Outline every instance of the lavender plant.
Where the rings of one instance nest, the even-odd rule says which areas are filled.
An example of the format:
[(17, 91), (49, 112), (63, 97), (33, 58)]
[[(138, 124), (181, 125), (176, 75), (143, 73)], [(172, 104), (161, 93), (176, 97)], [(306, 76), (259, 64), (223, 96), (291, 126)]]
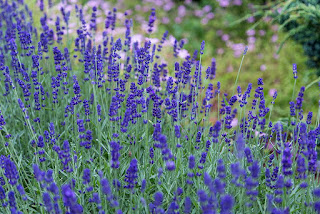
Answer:
[[(148, 35), (141, 43), (132, 39), (134, 23), (126, 13), (124, 23), (118, 23), (117, 9), (109, 10), (102, 27), (97, 20), (99, 15), (94, 5), (91, 14), (84, 14), (81, 6), (77, 5), (69, 14), (63, 7), (55, 22), (55, 28), (51, 28), (49, 12), (53, 2), (40, 1), (40, 28), (35, 27), (32, 11), (21, 1), (0, 1), (0, 51), (1, 89), (0, 116), (1, 158), (0, 187), (1, 213), (177, 213), (315, 213), (320, 212), (319, 199), (320, 193), (316, 146), (320, 135), (319, 114), (314, 118), (311, 111), (305, 119), (303, 112), (303, 100), (305, 88), (301, 88), (298, 95), (293, 94), (287, 121), (271, 121), (272, 106), (276, 104), (276, 95), (270, 104), (265, 101), (263, 79), (259, 78), (256, 84), (250, 83), (245, 91), (236, 85), (241, 79), (240, 68), (232, 95), (223, 93), (223, 82), (216, 81), (216, 59), (205, 71), (200, 59), (205, 53), (205, 41), (199, 45), (200, 50), (182, 60), (178, 59), (172, 64), (166, 62), (183, 46), (183, 42), (175, 43), (170, 54), (164, 43), (169, 33), (165, 31), (160, 42), (156, 44), (152, 38), (157, 15), (156, 8), (151, 10), (148, 22)], [(116, 31), (119, 24), (126, 27), (120, 36)], [(79, 27), (73, 34), (68, 28), (73, 24)], [(297, 76), (297, 69), (294, 65), (293, 81)], [(99, 33), (103, 35), (101, 43), (97, 38)], [(243, 53), (242, 63), (247, 52), (247, 47)], [(213, 106), (214, 100), (218, 101), (218, 106)]]

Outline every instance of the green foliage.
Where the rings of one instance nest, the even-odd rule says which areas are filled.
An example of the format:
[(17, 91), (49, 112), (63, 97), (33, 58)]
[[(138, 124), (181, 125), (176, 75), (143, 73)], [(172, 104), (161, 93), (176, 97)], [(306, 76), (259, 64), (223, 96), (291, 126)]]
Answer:
[(279, 51), (284, 43), (287, 39), (292, 38), (298, 43), (302, 45), (305, 54), (308, 58), (307, 63), (308, 68), (315, 68), (319, 76), (320, 74), (320, 30), (320, 0), (291, 0), (289, 1), (282, 1), (265, 8), (258, 8), (259, 14), (263, 11), (265, 17), (269, 16), (273, 18), (274, 22), (278, 22), (280, 25), (280, 29), (282, 29), (288, 34), (283, 40), (280, 46)]

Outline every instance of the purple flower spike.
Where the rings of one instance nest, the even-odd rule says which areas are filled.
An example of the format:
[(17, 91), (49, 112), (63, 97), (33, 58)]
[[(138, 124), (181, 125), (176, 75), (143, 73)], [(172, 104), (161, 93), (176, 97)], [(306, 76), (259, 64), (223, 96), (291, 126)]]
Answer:
[(152, 8), (151, 15), (150, 13), (148, 25), (149, 26), (148, 33), (152, 33), (154, 25), (154, 23), (156, 19), (156, 15), (155, 8)]
[(125, 177), (127, 178), (123, 179), (128, 183), (126, 186), (123, 187), (126, 188), (131, 189), (133, 192), (133, 189), (135, 186), (137, 182), (136, 180), (138, 177), (138, 164), (137, 159), (132, 159), (130, 163), (130, 165), (127, 171)]
[(203, 53), (205, 46), (205, 41), (202, 41), (200, 50), (200, 54), (203, 55), (204, 51)]
[(238, 158), (243, 158), (244, 156), (244, 152), (245, 142), (243, 138), (243, 135), (241, 134), (239, 134), (236, 142), (236, 146), (237, 154)]
[(69, 207), (70, 211), (70, 213), (79, 214), (83, 213), (83, 207), (77, 203), (77, 197), (76, 195), (71, 188), (70, 185), (66, 184), (61, 187), (62, 198), (63, 197), (64, 206)]
[(291, 151), (289, 145), (289, 143), (285, 143), (285, 148), (283, 152), (282, 164), (283, 168), (282, 169), (283, 173), (285, 176), (289, 176), (293, 173), (291, 168), (292, 164), (291, 156), (292, 158)]
[(154, 200), (154, 204), (156, 207), (161, 206), (163, 199), (163, 193), (159, 192), (157, 192), (156, 194), (155, 192), (154, 198), (155, 202)]
[(49, 214), (53, 209), (53, 206), (51, 201), (50, 194), (48, 192), (44, 192), (46, 193), (43, 193), (43, 201), (46, 209)]
[(112, 155), (111, 163), (111, 167), (115, 169), (119, 168), (120, 163), (119, 161), (120, 155), (120, 151), (122, 148), (118, 142), (112, 141), (110, 142), (111, 150), (111, 157)]
[(297, 79), (298, 78), (297, 73), (297, 64), (293, 64), (293, 69), (292, 67), (293, 71), (294, 79)]
[(220, 205), (221, 211), (220, 213), (223, 214), (227, 214), (232, 213), (232, 209), (234, 202), (234, 200), (232, 196), (230, 195), (224, 195), (221, 199)]
[(83, 184), (89, 184), (90, 182), (90, 169), (86, 168), (85, 170), (84, 168), (83, 175)]
[(185, 202), (184, 213), (186, 213), (187, 214), (191, 212), (191, 208), (192, 204), (190, 197), (186, 197)]
[(189, 169), (193, 169), (195, 166), (195, 158), (192, 154), (190, 157), (189, 155)]
[(19, 173), (14, 162), (11, 161), (10, 158), (6, 158), (4, 162), (4, 175), (7, 177), (8, 181), (11, 185), (15, 185), (17, 182), (19, 178)]
[(175, 165), (174, 161), (167, 161), (166, 164), (166, 169), (170, 171), (171, 171), (175, 170)]

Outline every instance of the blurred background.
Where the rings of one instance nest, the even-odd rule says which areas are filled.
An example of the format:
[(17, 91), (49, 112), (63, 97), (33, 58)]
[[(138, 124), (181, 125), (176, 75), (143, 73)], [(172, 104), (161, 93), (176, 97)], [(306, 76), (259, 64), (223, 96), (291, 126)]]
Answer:
[[(48, 13), (53, 26), (55, 21), (55, 14), (61, 15), (59, 11), (62, 6), (74, 16), (75, 5), (82, 5), (86, 19), (89, 23), (93, 6), (98, 7), (97, 16), (98, 29), (103, 32), (105, 18), (112, 9), (117, 7), (117, 26), (115, 34), (124, 35), (124, 16), (125, 12), (132, 20), (133, 35), (132, 40), (141, 40), (145, 37), (154, 38), (153, 42), (159, 42), (164, 32), (169, 31), (168, 41), (164, 45), (164, 51), (168, 54), (167, 59), (169, 72), (174, 71), (174, 60), (182, 61), (188, 54), (192, 56), (193, 52), (200, 49), (201, 42), (205, 40), (205, 49), (201, 61), (204, 66), (203, 74), (207, 66), (211, 65), (212, 58), (216, 59), (216, 76), (212, 83), (216, 85), (217, 81), (221, 82), (222, 92), (230, 93), (235, 81), (245, 46), (249, 48), (243, 63), (238, 83), (244, 90), (249, 82), (256, 84), (257, 78), (262, 77), (264, 81), (264, 92), (266, 97), (267, 105), (271, 105), (273, 95), (277, 90), (278, 94), (273, 110), (272, 117), (278, 119), (289, 115), (289, 103), (292, 98), (294, 83), (292, 68), (293, 63), (297, 63), (298, 76), (294, 92), (296, 96), (301, 86), (308, 86), (305, 93), (304, 114), (309, 111), (318, 112), (319, 91), (317, 69), (317, 64), (310, 62), (310, 57), (319, 47), (311, 43), (308, 47), (298, 39), (303, 38), (308, 26), (300, 32), (290, 32), (291, 29), (299, 27), (302, 20), (298, 20), (294, 23), (286, 21), (291, 17), (289, 13), (285, 14), (286, 9), (296, 6), (291, 4), (288, 7), (288, 2), (297, 2), (302, 4), (309, 5), (308, 1), (233, 0), (115, 0), (111, 1), (99, 0), (66, 0), (62, 1), (52, 1), (53, 6)], [(155, 23), (156, 29), (151, 35), (147, 34), (149, 14), (152, 8), (156, 8), (156, 15), (157, 19)], [(35, 23), (40, 25), (39, 21), (41, 14), (39, 9), (33, 6), (36, 2), (39, 6), (39, 0), (31, 0), (27, 3), (34, 8)], [(177, 59), (172, 56), (174, 42), (181, 45)], [(69, 27), (69, 34), (75, 31), (79, 24), (71, 23)], [(96, 34), (96, 41), (103, 37)], [(312, 1), (316, 6), (318, 1)], [(318, 58), (312, 60), (317, 62)], [(285, 22), (286, 27), (282, 26)]]

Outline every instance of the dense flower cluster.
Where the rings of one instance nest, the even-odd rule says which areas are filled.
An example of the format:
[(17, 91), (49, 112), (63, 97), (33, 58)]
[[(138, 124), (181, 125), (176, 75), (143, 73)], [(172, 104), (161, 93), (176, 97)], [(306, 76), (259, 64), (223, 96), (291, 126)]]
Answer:
[[(36, 27), (32, 12), (22, 1), (0, 1), (0, 55), (0, 69), (4, 76), (1, 80), (0, 114), (1, 156), (0, 189), (1, 213), (118, 213), (220, 213), (255, 212), (259, 213), (320, 212), (319, 174), (317, 144), (320, 138), (320, 127), (310, 111), (305, 118), (303, 111), (304, 95), (307, 89), (303, 86), (296, 98), (291, 100), (288, 120), (272, 122), (270, 118), (272, 109), (265, 99), (263, 78), (259, 78), (255, 84), (249, 83), (245, 91), (235, 84), (236, 94), (223, 93), (222, 83), (215, 80), (217, 61), (213, 58), (205, 73), (201, 60), (205, 52), (205, 41), (201, 43), (192, 56), (188, 55), (182, 59), (177, 57), (186, 42), (176, 40), (172, 46), (175, 63), (167, 62), (165, 46), (169, 31), (164, 32), (161, 40), (157, 42), (152, 36), (156, 29), (157, 19), (155, 7), (151, 10), (148, 22), (148, 37), (139, 42), (134, 39), (132, 24), (129, 13), (122, 14), (115, 8), (108, 12), (105, 17), (99, 13), (99, 6), (89, 4), (91, 14), (84, 14), (84, 8), (78, 5), (71, 12), (69, 7), (59, 7), (60, 14), (54, 20), (46, 13), (54, 6), (52, 1), (40, 1), (40, 28)], [(117, 37), (116, 31), (119, 20), (123, 21), (125, 35)], [(79, 26), (75, 33), (68, 29), (74, 24)], [(297, 75), (296, 65), (293, 65), (294, 79)], [(103, 35), (101, 42), (97, 39), (101, 30)], [(270, 105), (275, 105), (276, 92)], [(247, 55), (248, 47), (241, 54)]]

